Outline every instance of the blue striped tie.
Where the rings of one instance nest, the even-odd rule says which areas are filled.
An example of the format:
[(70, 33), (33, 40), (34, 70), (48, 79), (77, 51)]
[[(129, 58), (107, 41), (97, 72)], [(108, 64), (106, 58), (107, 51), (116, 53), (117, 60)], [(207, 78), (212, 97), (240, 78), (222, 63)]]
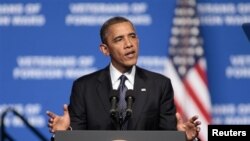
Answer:
[(119, 88), (119, 96), (120, 96), (119, 100), (119, 104), (118, 108), (119, 107), (120, 115), (120, 117), (121, 115), (124, 120), (124, 118), (126, 114), (126, 104), (127, 106), (126, 102), (125, 97), (127, 89), (126, 84), (125, 86), (125, 82), (127, 78), (125, 75), (121, 75), (120, 78), (120, 84), (118, 90)]

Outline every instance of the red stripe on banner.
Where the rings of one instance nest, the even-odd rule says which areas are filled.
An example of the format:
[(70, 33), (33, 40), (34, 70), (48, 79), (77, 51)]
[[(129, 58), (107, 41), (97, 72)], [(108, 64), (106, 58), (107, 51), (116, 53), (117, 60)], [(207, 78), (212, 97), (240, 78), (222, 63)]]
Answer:
[(181, 116), (185, 122), (186, 119), (187, 121), (187, 117), (182, 108), (182, 106), (180, 106), (179, 102), (178, 104), (178, 100), (175, 100), (175, 103), (177, 111)]
[(210, 120), (210, 116), (208, 112), (204, 107), (203, 105), (196, 96), (195, 93), (189, 84), (186, 79), (183, 79), (184, 86), (186, 89), (189, 95), (191, 96), (195, 103), (198, 107), (198, 108), (204, 116), (208, 123)]
[(207, 76), (204, 70), (199, 64), (198, 62), (195, 66), (194, 66), (200, 76), (201, 79), (202, 77), (202, 79), (206, 85), (207, 87), (208, 85), (208, 83)]

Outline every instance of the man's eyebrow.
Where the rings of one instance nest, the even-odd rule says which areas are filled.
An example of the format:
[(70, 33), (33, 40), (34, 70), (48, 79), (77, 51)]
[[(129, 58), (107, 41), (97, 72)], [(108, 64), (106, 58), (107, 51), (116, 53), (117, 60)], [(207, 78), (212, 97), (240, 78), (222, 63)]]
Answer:
[[(119, 35), (115, 37), (112, 39), (114, 40), (118, 38), (123, 38), (125, 36), (123, 35)], [(136, 35), (134, 36), (138, 35), (134, 32), (132, 32), (128, 34), (129, 36), (134, 35), (132, 36)]]
[(134, 32), (132, 32), (127, 35), (138, 35)]
[(112, 39), (115, 40), (118, 38), (123, 38), (125, 36), (123, 35), (119, 35), (115, 37)]

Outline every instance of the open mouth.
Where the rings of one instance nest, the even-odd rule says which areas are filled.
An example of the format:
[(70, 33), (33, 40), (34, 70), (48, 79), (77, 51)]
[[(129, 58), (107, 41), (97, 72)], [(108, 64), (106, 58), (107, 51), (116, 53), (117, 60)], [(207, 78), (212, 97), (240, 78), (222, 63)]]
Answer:
[(135, 56), (135, 51), (131, 51), (129, 52), (128, 52), (124, 55), (127, 57), (131, 58)]

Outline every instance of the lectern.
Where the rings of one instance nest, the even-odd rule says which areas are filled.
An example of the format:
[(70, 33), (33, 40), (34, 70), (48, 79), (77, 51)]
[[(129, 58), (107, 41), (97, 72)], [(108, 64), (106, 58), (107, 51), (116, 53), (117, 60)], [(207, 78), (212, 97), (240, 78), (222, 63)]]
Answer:
[(57, 131), (55, 134), (55, 141), (186, 141), (185, 133), (180, 131), (139, 131), (137, 130), (133, 131), (129, 130), (123, 131), (116, 131), (118, 130), (113, 131), (87, 130), (75, 130), (71, 131)]

